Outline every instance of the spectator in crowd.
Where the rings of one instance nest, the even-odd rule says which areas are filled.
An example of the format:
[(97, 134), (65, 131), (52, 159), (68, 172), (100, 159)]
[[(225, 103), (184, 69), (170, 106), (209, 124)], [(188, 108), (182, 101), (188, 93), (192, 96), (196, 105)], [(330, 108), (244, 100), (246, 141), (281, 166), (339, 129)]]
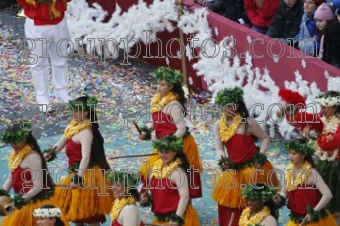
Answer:
[(215, 12), (233, 21), (245, 26), (250, 27), (251, 27), (251, 23), (246, 14), (244, 6), (244, 0), (215, 0), (207, 2), (207, 7), (214, 12)]
[(301, 51), (307, 53), (305, 54), (316, 56), (319, 49), (319, 43), (316, 39), (315, 41), (316, 27), (316, 23), (314, 17), (314, 15), (317, 9), (323, 2), (323, 0), (304, 0), (304, 12), (300, 26), (299, 32), (298, 33), (295, 37), (294, 45), (297, 44), (297, 46)]
[(254, 30), (260, 33), (265, 34), (272, 23), (273, 21), (274, 16), (276, 13), (278, 9), (280, 2), (280, 0), (244, 0), (246, 14), (248, 17), (252, 25), (252, 30)]
[[(339, 28), (338, 21), (335, 20), (334, 15), (331, 9), (328, 4), (324, 3), (319, 7), (315, 13), (314, 17), (316, 21), (316, 25), (318, 29), (317, 34), (317, 38), (320, 42), (320, 50), (318, 56), (321, 60), (332, 65), (339, 66), (339, 51), (335, 48), (339, 48), (339, 32), (340, 32)], [(338, 10), (336, 14), (339, 14)]]
[(278, 11), (277, 12), (272, 23), (267, 32), (266, 35), (272, 38), (280, 38), (286, 44), (290, 43), (288, 39), (293, 39), (297, 35), (301, 21), (303, 13), (301, 1), (297, 0), (282, 0), (279, 5)]

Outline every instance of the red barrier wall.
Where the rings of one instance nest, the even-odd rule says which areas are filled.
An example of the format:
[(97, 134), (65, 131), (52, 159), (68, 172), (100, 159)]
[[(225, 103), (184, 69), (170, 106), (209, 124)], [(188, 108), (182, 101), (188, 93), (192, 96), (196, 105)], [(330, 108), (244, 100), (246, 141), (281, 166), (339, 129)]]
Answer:
[[(324, 74), (326, 70), (330, 76), (340, 76), (340, 70), (318, 59), (305, 57), (303, 53), (286, 45), (238, 24), (210, 11), (208, 18), (210, 26), (214, 32), (216, 26), (218, 30), (218, 35), (213, 34), (213, 38), (218, 42), (226, 36), (232, 36), (236, 40), (236, 44), (235, 48), (239, 56), (247, 51), (251, 52), (253, 56), (252, 62), (255, 67), (259, 67), (263, 73), (264, 68), (268, 69), (272, 78), (279, 87), (283, 87), (286, 80), (291, 81), (295, 81), (295, 76), (294, 72), (299, 71), (302, 76), (302, 79), (311, 82), (315, 81), (323, 92), (327, 89), (327, 81)], [(157, 34), (157, 38), (161, 39), (162, 53), (163, 58), (156, 58), (159, 52), (158, 43), (151, 43), (149, 47), (149, 55), (153, 58), (147, 58), (146, 50), (146, 46), (142, 44), (142, 48), (139, 57), (151, 64), (157, 66), (167, 66), (167, 61), (164, 56), (168, 56), (169, 64), (170, 67), (182, 70), (182, 60), (175, 55), (172, 59), (169, 54), (176, 55), (180, 46), (179, 42), (173, 41), (171, 46), (169, 40), (179, 39), (179, 30), (177, 29), (170, 33), (166, 31)], [(190, 62), (186, 56), (187, 71), (188, 77), (192, 78), (194, 85), (189, 87), (197, 92), (203, 89), (207, 91), (207, 86), (202, 77), (198, 77), (192, 66), (199, 59), (193, 59)], [(108, 4), (109, 0), (87, 0), (90, 4), (97, 1), (111, 15), (115, 9), (115, 4)], [(127, 11), (130, 6), (139, 2), (136, 0), (116, 0), (116, 3), (121, 7), (123, 11)], [(182, 3), (192, 11), (196, 8), (203, 7), (189, 0), (184, 0)], [(269, 50), (270, 48), (273, 54), (281, 55), (276, 63)], [(249, 36), (252, 40), (259, 39), (259, 41), (255, 41), (252, 46), (249, 42)], [(188, 37), (184, 35), (185, 46), (188, 42)], [(303, 60), (307, 63), (305, 69), (302, 65)], [(152, 0), (146, 0), (148, 5), (152, 3)], [(182, 50), (185, 55), (185, 48)], [(256, 55), (262, 57), (255, 58)], [(262, 44), (260, 40), (264, 40)], [(108, 20), (109, 16), (105, 19)]]

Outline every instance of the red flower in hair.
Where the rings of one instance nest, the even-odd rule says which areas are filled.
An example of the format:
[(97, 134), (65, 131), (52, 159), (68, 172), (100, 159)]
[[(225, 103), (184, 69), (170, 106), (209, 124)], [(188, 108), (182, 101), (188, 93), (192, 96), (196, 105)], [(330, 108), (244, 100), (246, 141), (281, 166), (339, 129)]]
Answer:
[(292, 91), (287, 89), (281, 89), (279, 92), (279, 96), (285, 101), (290, 104), (292, 104), (296, 105), (297, 104), (301, 104), (305, 105), (305, 103), (306, 99), (297, 92)]

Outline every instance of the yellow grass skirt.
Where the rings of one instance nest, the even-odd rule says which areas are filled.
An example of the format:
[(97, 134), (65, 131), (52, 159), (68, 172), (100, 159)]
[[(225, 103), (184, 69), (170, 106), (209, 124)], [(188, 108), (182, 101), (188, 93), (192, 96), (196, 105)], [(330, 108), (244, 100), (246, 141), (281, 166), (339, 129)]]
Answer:
[(60, 200), (62, 200), (61, 205), (62, 210), (65, 214), (67, 219), (74, 222), (101, 215), (109, 214), (111, 210), (114, 199), (113, 193), (112, 186), (105, 175), (98, 165), (94, 165), (93, 167), (87, 170), (83, 176), (84, 180), (84, 184), (83, 187), (75, 188), (71, 189), (67, 187), (71, 182), (72, 177), (75, 175), (75, 172), (69, 175), (64, 179), (60, 183), (56, 190), (56, 197)]
[[(183, 152), (185, 153), (190, 165), (193, 165), (195, 169), (198, 169), (201, 173), (203, 170), (203, 166), (199, 153), (198, 149), (197, 144), (193, 136), (191, 134), (189, 135), (183, 139), (184, 145)], [(144, 178), (147, 174), (147, 172), (151, 173), (152, 170), (155, 162), (161, 158), (157, 155), (152, 155), (154, 156), (150, 156), (147, 160), (147, 163), (143, 163), (140, 170), (140, 173)], [(157, 149), (153, 149), (153, 153), (158, 153)]]
[(218, 180), (214, 181), (216, 185), (212, 193), (212, 199), (216, 201), (219, 204), (226, 207), (242, 209), (248, 206), (247, 205), (246, 200), (242, 198), (242, 191), (247, 184), (266, 183), (273, 188), (275, 187), (279, 188), (280, 183), (276, 174), (270, 162), (268, 161), (262, 166), (261, 170), (265, 173), (262, 176), (260, 172), (255, 173), (255, 167), (253, 166), (248, 167), (238, 170), (234, 173), (233, 171), (225, 171), (220, 174)]
[[(60, 204), (58, 200), (55, 195), (47, 199), (43, 200), (39, 200), (35, 203), (27, 204), (20, 209), (15, 209), (15, 211), (10, 215), (3, 218), (1, 225), (4, 226), (37, 226), (37, 220), (33, 215), (33, 211), (38, 208), (42, 206), (47, 204), (55, 206), (57, 208), (61, 208)], [(62, 212), (62, 214), (60, 218), (63, 222), (65, 226), (69, 226), (69, 224), (65, 216), (65, 212)]]
[[(192, 205), (193, 204), (189, 204), (183, 216), (184, 221), (185, 219), (185, 224), (182, 226), (199, 226), (200, 224), (199, 217), (196, 211)], [(170, 223), (168, 222), (166, 222), (158, 221), (156, 217), (153, 221), (154, 224), (162, 224), (166, 225)]]
[[(317, 222), (311, 223), (305, 223), (304, 226), (337, 226), (337, 224), (335, 220), (332, 215), (329, 214), (326, 218), (321, 219)], [(295, 221), (291, 220), (289, 220), (287, 224), (284, 226), (300, 226), (300, 223), (296, 223)]]

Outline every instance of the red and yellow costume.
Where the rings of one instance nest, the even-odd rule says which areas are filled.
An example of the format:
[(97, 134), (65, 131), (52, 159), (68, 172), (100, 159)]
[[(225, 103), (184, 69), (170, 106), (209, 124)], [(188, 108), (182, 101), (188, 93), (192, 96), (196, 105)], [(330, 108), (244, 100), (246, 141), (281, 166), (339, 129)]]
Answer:
[[(48, 188), (45, 184), (42, 191), (31, 199), (32, 201), (24, 206), (20, 209), (16, 209), (12, 214), (3, 218), (1, 225), (6, 226), (12, 225), (19, 226), (26, 226), (28, 225), (33, 226), (37, 226), (37, 220), (32, 214), (35, 209), (39, 208), (43, 205), (51, 204), (56, 207), (60, 207), (59, 201), (54, 194), (55, 190)], [(30, 172), (20, 167), (11, 172), (13, 184), (12, 185), (15, 193), (26, 194), (33, 186), (32, 178)], [(67, 220), (66, 220), (64, 215), (62, 214), (60, 219), (64, 222), (65, 226), (69, 225)], [(26, 181), (23, 180), (25, 177)]]
[[(96, 151), (92, 149), (91, 158), (87, 169), (83, 176), (84, 182), (82, 187), (78, 188), (69, 188), (73, 176), (78, 173), (74, 170), (78, 169), (82, 157), (80, 144), (74, 142), (71, 138), (67, 139), (66, 150), (66, 154), (69, 159), (69, 171), (72, 171), (66, 178), (62, 180), (56, 191), (56, 195), (60, 201), (62, 199), (61, 209), (68, 220), (78, 223), (95, 223), (99, 222), (104, 223), (106, 220), (105, 214), (109, 214), (114, 200), (113, 192), (109, 181), (97, 162), (92, 158)], [(84, 125), (83, 129), (88, 128)], [(89, 122), (87, 126), (91, 126)]]
[[(308, 211), (308, 206), (315, 208), (319, 203), (323, 195), (328, 197), (324, 201), (331, 198), (331, 192), (328, 187), (322, 179), (317, 171), (314, 171), (309, 162), (304, 162), (298, 174), (294, 170), (294, 165), (292, 164), (289, 165), (285, 175), (285, 187), (283, 188), (282, 197), (288, 197), (287, 208), (291, 211), (290, 215), (290, 219), (286, 226), (299, 226), (301, 223), (303, 218), (307, 215)], [(318, 220), (313, 220), (304, 224), (304, 225), (309, 226), (335, 226), (337, 225), (332, 215), (331, 216), (325, 207), (318, 212)], [(296, 175), (293, 180), (292, 175)], [(323, 203), (322, 206), (326, 205), (326, 203)], [(308, 214), (312, 216), (312, 212)]]
[[(179, 206), (180, 201), (180, 197), (178, 189), (185, 187), (182, 185), (177, 185), (168, 178), (166, 177), (172, 172), (178, 168), (180, 164), (179, 160), (176, 160), (175, 164), (173, 163), (168, 167), (161, 167), (161, 158), (155, 163), (155, 167), (153, 169), (153, 174), (152, 178), (150, 182), (151, 187), (150, 190), (152, 197), (151, 207), (151, 211), (155, 217), (153, 223), (158, 224), (167, 224), (171, 221), (169, 219), (172, 214), (176, 213), (177, 209), (181, 208), (185, 209), (184, 215), (182, 217), (185, 221), (184, 226), (200, 225), (199, 217), (196, 211), (192, 205), (189, 198), (189, 204), (185, 207)], [(192, 193), (189, 186), (189, 197), (192, 198), (190, 194)], [(159, 169), (161, 172), (159, 175), (157, 172)]]
[[(193, 166), (195, 171), (191, 171), (193, 176), (189, 179), (195, 183), (191, 186), (198, 188), (191, 191), (192, 198), (198, 198), (202, 197), (202, 188), (200, 174), (203, 170), (203, 168), (198, 149), (196, 142), (194, 138), (190, 133), (187, 127), (187, 131), (183, 137), (184, 146), (183, 151), (187, 157), (188, 160), (191, 166)], [(161, 111), (161, 109), (159, 106), (158, 111), (152, 111), (153, 128), (155, 131), (156, 138), (160, 139), (167, 135), (174, 135), (177, 130), (176, 123), (172, 116)], [(161, 158), (157, 154), (148, 158), (147, 163), (149, 164), (143, 164), (140, 170), (141, 175), (145, 178), (149, 174), (153, 168), (155, 162)], [(152, 152), (157, 153), (156, 148)], [(173, 93), (169, 95), (174, 95)], [(195, 172), (197, 170), (200, 172)], [(165, 107), (166, 105), (162, 106)]]
[(236, 171), (234, 175), (232, 171), (225, 171), (219, 176), (218, 181), (212, 193), (212, 197), (218, 204), (219, 225), (228, 225), (232, 217), (234, 218), (232, 226), (238, 226), (238, 221), (243, 211), (247, 206), (246, 200), (242, 198), (242, 190), (244, 185), (259, 183), (271, 183), (271, 186), (278, 188), (279, 182), (271, 164), (268, 160), (261, 168), (264, 172), (264, 176), (259, 172), (255, 173), (255, 164), (247, 165), (246, 163), (252, 160), (257, 151), (257, 148), (251, 135), (236, 134), (224, 143), (228, 153), (228, 157), (232, 160), (235, 165), (245, 165)]

